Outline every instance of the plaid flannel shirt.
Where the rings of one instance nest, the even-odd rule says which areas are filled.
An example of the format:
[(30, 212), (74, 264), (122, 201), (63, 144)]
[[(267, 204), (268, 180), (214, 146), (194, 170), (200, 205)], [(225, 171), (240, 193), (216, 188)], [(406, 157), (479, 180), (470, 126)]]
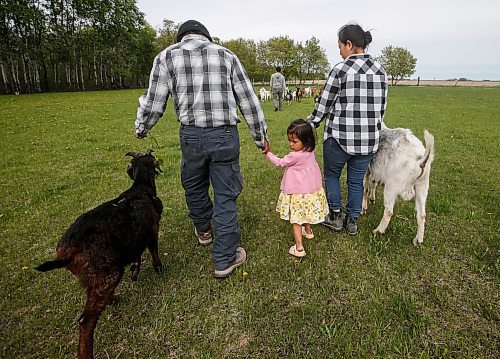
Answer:
[(245, 71), (238, 58), (230, 51), (209, 41), (204, 36), (196, 34), (185, 35), (182, 41), (167, 48), (156, 56), (150, 77), (149, 89), (139, 99), (139, 104), (135, 126), (136, 133), (143, 134), (149, 132), (163, 115), (169, 96), (173, 99), (175, 112), (178, 120), (181, 124), (199, 127), (218, 127), (228, 125), (237, 125), (240, 121), (237, 111), (238, 107), (247, 123), (257, 147), (264, 148), (264, 139), (267, 139), (267, 126), (262, 108)]
[(352, 155), (365, 155), (378, 151), (380, 129), (386, 107), (386, 100), (388, 88), (386, 70), (368, 54), (353, 54), (333, 67), (330, 73), (324, 88), (322, 96), (307, 120), (313, 123), (315, 127), (319, 126), (321, 121), (326, 117), (324, 140), (330, 137), (335, 138), (344, 151)]

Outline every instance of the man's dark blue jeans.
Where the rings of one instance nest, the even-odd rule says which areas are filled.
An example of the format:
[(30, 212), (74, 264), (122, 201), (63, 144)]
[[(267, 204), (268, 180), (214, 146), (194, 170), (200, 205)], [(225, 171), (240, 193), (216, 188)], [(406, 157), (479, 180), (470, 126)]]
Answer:
[[(181, 125), (180, 132), (180, 144), (182, 153), (181, 166), (181, 179), (190, 216), (198, 232), (207, 232), (211, 226), (212, 218), (214, 223), (215, 238), (212, 250), (212, 254), (216, 270), (224, 270), (236, 259), (236, 250), (240, 243), (241, 234), (237, 214), (237, 199), (242, 190), (243, 184), (239, 161), (240, 148), (239, 135), (236, 126), (226, 126), (214, 128), (203, 128), (192, 126)], [(214, 206), (209, 195), (209, 187), (211, 183), (214, 195)]]

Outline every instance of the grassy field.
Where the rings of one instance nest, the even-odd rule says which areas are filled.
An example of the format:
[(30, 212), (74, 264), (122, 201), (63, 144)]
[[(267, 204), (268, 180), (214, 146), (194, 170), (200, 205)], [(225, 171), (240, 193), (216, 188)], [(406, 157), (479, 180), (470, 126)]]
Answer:
[[(140, 90), (10, 96), (0, 96), (1, 153), (0, 174), (0, 310), (0, 358), (73, 358), (78, 344), (78, 321), (86, 294), (66, 269), (40, 274), (32, 268), (54, 256), (56, 244), (64, 230), (83, 212), (113, 198), (131, 185), (125, 171), (129, 159), (123, 153), (154, 147), (166, 173), (157, 178), (157, 185), (164, 207), (159, 245), (165, 270), (160, 276), (154, 273), (148, 252), (137, 283), (125, 276), (117, 290), (122, 300), (106, 309), (97, 326), (95, 338), (96, 358), (367, 358), (500, 358), (499, 212), (500, 88), (468, 88), (392, 87), (390, 91), (386, 122), (389, 127), (410, 127), (420, 139), (427, 128), (435, 137), (436, 151), (427, 206), (427, 225), (424, 243), (415, 249), (411, 243), (416, 231), (414, 203), (397, 202), (394, 218), (384, 236), (373, 236), (371, 230), (377, 226), (383, 212), (381, 190), (376, 203), (360, 221), (360, 234), (352, 237), (315, 226), (316, 239), (305, 243), (308, 256), (299, 261), (286, 253), (292, 242), (291, 225), (279, 219), (275, 207), (282, 171), (267, 162), (254, 145), (245, 124), (239, 126), (242, 142), (241, 165), (245, 183), (239, 202), (242, 244), (248, 251), (248, 261), (226, 280), (214, 280), (210, 248), (198, 247), (187, 213), (179, 172), (180, 150), (177, 138), (178, 127), (171, 105), (153, 132), (157, 144), (149, 138), (139, 141), (133, 137), (133, 122)], [(275, 113), (270, 102), (264, 104), (273, 152), (281, 156), (287, 153), (286, 128), (291, 119), (308, 116), (314, 106), (310, 98)], [(321, 145), (316, 153), (321, 164)]]

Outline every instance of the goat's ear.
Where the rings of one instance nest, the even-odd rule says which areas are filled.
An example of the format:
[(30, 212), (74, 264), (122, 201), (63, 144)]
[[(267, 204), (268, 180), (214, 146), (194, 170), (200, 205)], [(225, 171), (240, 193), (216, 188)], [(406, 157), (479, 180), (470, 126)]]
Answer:
[(145, 154), (146, 155), (151, 155), (152, 152), (154, 152), (154, 150), (150, 148), (150, 149), (147, 150)]
[(136, 158), (140, 156), (140, 154), (138, 153), (129, 151), (129, 152), (126, 153), (125, 156), (130, 156), (134, 158)]

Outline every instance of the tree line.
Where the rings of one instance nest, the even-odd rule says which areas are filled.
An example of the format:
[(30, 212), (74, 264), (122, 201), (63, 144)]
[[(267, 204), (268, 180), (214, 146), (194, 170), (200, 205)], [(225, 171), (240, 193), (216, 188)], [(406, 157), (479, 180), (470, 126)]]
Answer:
[[(175, 42), (179, 25), (167, 18), (160, 29), (156, 30), (151, 27), (137, 7), (135, 0), (0, 0), (0, 70), (2, 78), (3, 93), (31, 93), (53, 91), (75, 91), (146, 87), (153, 60), (157, 53)], [(313, 37), (303, 43), (294, 41), (286, 35), (259, 42), (249, 39), (239, 38), (225, 41), (213, 36), (214, 42), (225, 46), (238, 56), (253, 81), (268, 81), (276, 66), (281, 66), (285, 76), (299, 81), (323, 78), (330, 67), (325, 52), (319, 45), (319, 40)]]
[(95, 89), (107, 89), (144, 86), (145, 77), (151, 64), (150, 60), (156, 51), (154, 30), (145, 22), (144, 17), (137, 8), (134, 0), (0, 0), (1, 31), (0, 35), (0, 69), (2, 76), (4, 92), (11, 93), (16, 92), (29, 93), (47, 91), (65, 91)]

